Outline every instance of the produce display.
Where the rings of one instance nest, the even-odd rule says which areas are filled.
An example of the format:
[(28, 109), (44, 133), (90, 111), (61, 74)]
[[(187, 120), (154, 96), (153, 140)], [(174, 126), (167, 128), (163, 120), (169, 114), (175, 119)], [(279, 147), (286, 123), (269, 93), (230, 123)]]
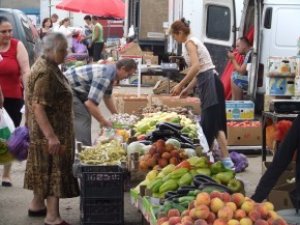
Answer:
[[(172, 164), (165, 166), (160, 172), (153, 170), (148, 173), (145, 180), (138, 185), (135, 189), (138, 193), (140, 185), (146, 185), (151, 192), (153, 197), (164, 198), (168, 198), (173, 195), (177, 196), (184, 192), (192, 190), (200, 190), (209, 192), (214, 191), (219, 191), (232, 193), (237, 192), (244, 192), (244, 187), (243, 182), (235, 178), (235, 174), (233, 171), (225, 169), (220, 161), (210, 165), (208, 161), (207, 157), (196, 157), (196, 156), (183, 161), (176, 166)], [(173, 192), (179, 190), (179, 193)], [(149, 162), (152, 162), (151, 157)]]
[(113, 140), (108, 143), (99, 143), (96, 145), (91, 147), (87, 147), (82, 151), (79, 154), (80, 160), (81, 162), (86, 164), (103, 165), (114, 165), (122, 163), (120, 162), (126, 160), (126, 153), (125, 151), (119, 142), (115, 140)]
[(138, 117), (134, 115), (130, 115), (125, 113), (126, 114), (113, 114), (110, 118), (111, 123), (112, 121), (113, 127), (113, 128), (122, 129), (128, 129), (133, 127), (133, 126), (139, 119)]
[(231, 195), (214, 191), (210, 193), (204, 192), (190, 192), (185, 196), (169, 202), (167, 201), (159, 208), (157, 215), (158, 216), (157, 225), (287, 225), (287, 222), (278, 215), (274, 210), (273, 204), (269, 202), (257, 203), (240, 193), (235, 193)]
[(261, 126), (261, 122), (260, 121), (256, 121), (246, 120), (244, 121), (231, 121), (227, 122), (227, 126), (230, 127), (239, 127), (243, 128), (248, 127), (259, 127)]
[(153, 143), (148, 152), (145, 152), (145, 154), (139, 158), (139, 168), (144, 171), (155, 168), (163, 168), (170, 164), (175, 165), (177, 165), (182, 161), (188, 158), (187, 154), (185, 153), (183, 149), (180, 149), (180, 144), (178, 141), (174, 140), (169, 141), (165, 142), (164, 140), (158, 140), (157, 142)]
[(167, 112), (158, 112), (156, 113), (152, 113), (147, 115), (141, 120), (135, 124), (134, 128), (136, 132), (136, 136), (138, 136), (144, 134), (148, 134), (156, 129), (156, 125), (160, 123), (167, 122), (168, 122), (182, 126), (181, 133), (186, 135), (191, 138), (197, 138), (197, 126), (195, 122), (183, 115), (179, 115), (178, 113), (174, 112), (169, 113)]
[(143, 114), (155, 113), (164, 112), (169, 112), (167, 113), (175, 112), (175, 113), (188, 116), (189, 115), (191, 115), (191, 113), (188, 109), (183, 107), (179, 107), (171, 108), (165, 105), (152, 105), (151, 107), (147, 107), (142, 109), (140, 113)]

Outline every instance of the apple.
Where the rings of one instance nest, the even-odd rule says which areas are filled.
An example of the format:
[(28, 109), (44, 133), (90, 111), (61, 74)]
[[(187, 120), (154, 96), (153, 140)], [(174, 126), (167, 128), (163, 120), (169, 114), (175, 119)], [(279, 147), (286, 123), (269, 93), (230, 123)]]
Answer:
[(256, 210), (260, 213), (262, 219), (268, 219), (269, 211), (266, 205), (264, 204), (260, 204), (256, 206)]
[(254, 202), (249, 200), (248, 200), (244, 201), (245, 202), (241, 205), (241, 209), (242, 209), (247, 213), (248, 213), (253, 210), (254, 206)]
[(240, 222), (239, 221), (235, 219), (232, 219), (228, 221), (227, 224), (228, 225), (240, 225)]
[(210, 205), (211, 211), (214, 211), (212, 212), (216, 213), (222, 208), (226, 205), (225, 204), (221, 199), (216, 197), (215, 199), (214, 197), (211, 201)]
[(234, 213), (237, 209), (237, 207), (235, 203), (233, 202), (226, 202), (225, 205), (226, 206), (230, 207), (233, 211)]
[(286, 221), (285, 220), (281, 218), (278, 218), (274, 220), (272, 224), (273, 225), (288, 225)]
[(221, 199), (222, 197), (222, 193), (217, 191), (214, 191), (210, 193), (210, 198), (212, 199), (217, 197)]
[(274, 220), (280, 217), (279, 216), (275, 211), (269, 211), (268, 213), (268, 217), (273, 219)]
[(177, 209), (170, 209), (168, 212), (167, 216), (168, 218), (173, 217), (180, 217), (180, 211)]
[(254, 222), (259, 219), (261, 219), (261, 215), (259, 211), (257, 209), (253, 209), (255, 210), (251, 210), (248, 214), (248, 217)]
[(234, 202), (238, 207), (242, 207), (241, 206), (244, 202), (245, 198), (243, 194), (239, 193), (236, 193), (232, 194), (231, 198), (232, 202)]
[(197, 219), (196, 222), (195, 220), (193, 225), (208, 225), (208, 222), (207, 224), (206, 220), (201, 219)]
[(181, 217), (177, 216), (179, 217), (175, 216), (173, 217), (169, 217), (169, 221), (168, 219), (169, 225), (175, 225), (179, 223), (181, 223)]
[(214, 225), (227, 225), (227, 222), (224, 220), (220, 219), (216, 219), (213, 224)]
[(215, 222), (216, 216), (213, 212), (210, 212), (208, 218), (207, 216), (206, 220), (208, 224), (213, 224), (214, 220)]
[(234, 214), (234, 218), (238, 220), (242, 220), (241, 219), (246, 217), (247, 215), (245, 211), (241, 209), (237, 209)]
[(206, 205), (203, 205), (199, 206), (190, 210), (189, 216), (193, 219), (195, 220), (198, 219), (206, 219), (209, 215), (210, 211), (208, 207)]
[(226, 221), (231, 220), (233, 217), (233, 211), (230, 207), (226, 206), (225, 206), (219, 210), (217, 216), (219, 216), (217, 217)]
[(262, 203), (265, 207), (266, 205), (266, 208), (270, 211), (274, 211), (274, 206), (271, 202), (265, 201), (267, 202)]
[(193, 222), (193, 219), (189, 216), (183, 216), (181, 219), (181, 223), (188, 222)]
[(158, 225), (162, 225), (163, 223), (168, 221), (168, 217), (162, 217), (158, 219), (157, 222)]
[(205, 192), (202, 192), (198, 194), (195, 201), (195, 206), (205, 205), (209, 206), (207, 205), (210, 205), (211, 199), (209, 194)]
[(253, 223), (251, 219), (247, 217), (243, 218), (240, 220), (240, 225), (253, 225)]
[(269, 225), (268, 222), (262, 219), (259, 219), (255, 221), (254, 225)]
[(231, 195), (229, 193), (225, 192), (223, 192), (222, 195), (221, 199), (225, 202), (230, 202), (231, 200)]

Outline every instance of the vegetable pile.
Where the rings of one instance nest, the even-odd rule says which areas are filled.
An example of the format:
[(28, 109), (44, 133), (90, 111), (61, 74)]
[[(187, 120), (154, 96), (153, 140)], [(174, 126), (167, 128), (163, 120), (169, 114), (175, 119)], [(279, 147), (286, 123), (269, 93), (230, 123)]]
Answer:
[(142, 134), (147, 134), (155, 130), (158, 123), (168, 122), (180, 125), (183, 127), (181, 131), (181, 133), (186, 135), (191, 138), (197, 138), (197, 125), (190, 119), (183, 115), (180, 115), (174, 112), (169, 113), (165, 112), (157, 112), (159, 113), (148, 114), (134, 126), (134, 128), (136, 132), (136, 136), (138, 136)]
[(111, 123), (112, 121), (113, 127), (113, 128), (122, 129), (127, 129), (132, 128), (134, 124), (138, 121), (139, 118), (138, 117), (134, 115), (124, 114), (113, 114), (110, 118)]
[(100, 143), (92, 147), (88, 147), (81, 152), (79, 153), (80, 159), (82, 163), (99, 165), (97, 164), (108, 165), (116, 165), (121, 163), (121, 161), (125, 161), (126, 159), (125, 155), (126, 155), (125, 151), (121, 145), (118, 141), (112, 140), (111, 142), (107, 143), (104, 144)]

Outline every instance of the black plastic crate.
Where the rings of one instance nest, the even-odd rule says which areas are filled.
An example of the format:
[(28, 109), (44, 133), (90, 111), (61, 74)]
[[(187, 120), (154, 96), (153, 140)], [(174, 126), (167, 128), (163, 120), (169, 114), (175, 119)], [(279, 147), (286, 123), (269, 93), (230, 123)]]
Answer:
[(80, 210), (81, 224), (91, 224), (89, 225), (96, 224), (123, 224), (124, 222), (124, 203), (123, 199), (108, 199), (110, 200), (95, 198), (81, 198), (80, 201)]
[(123, 175), (123, 168), (116, 166), (82, 166), (81, 169), (80, 183), (81, 189), (81, 196), (84, 198), (105, 198), (109, 199), (118, 198), (123, 198), (124, 194)]

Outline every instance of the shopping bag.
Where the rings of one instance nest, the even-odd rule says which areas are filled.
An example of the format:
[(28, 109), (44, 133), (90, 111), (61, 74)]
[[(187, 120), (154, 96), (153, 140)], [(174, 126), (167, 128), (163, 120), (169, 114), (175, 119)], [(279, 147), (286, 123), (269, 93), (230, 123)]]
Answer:
[(25, 126), (21, 126), (17, 128), (16, 128), (12, 134), (11, 135), (7, 142), (7, 144), (9, 151), (17, 160), (21, 161), (26, 159), (28, 154), (29, 142), (29, 132), (27, 127)]
[(4, 108), (1, 108), (0, 111), (0, 139), (6, 140), (10, 137), (11, 133), (15, 130), (15, 128), (14, 124), (12, 120)]

